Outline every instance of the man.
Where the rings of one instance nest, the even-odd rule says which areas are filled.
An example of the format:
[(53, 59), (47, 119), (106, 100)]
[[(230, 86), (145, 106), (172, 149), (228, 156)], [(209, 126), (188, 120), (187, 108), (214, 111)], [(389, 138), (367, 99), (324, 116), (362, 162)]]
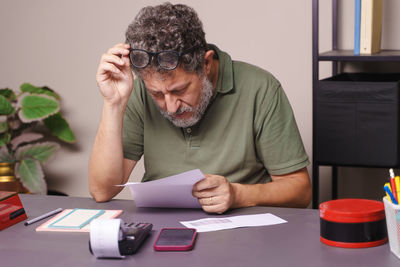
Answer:
[(301, 207), (307, 207), (311, 197), (311, 187), (306, 167), (309, 162), (296, 125), (290, 105), (278, 81), (269, 73), (257, 67), (241, 62), (232, 61), (229, 55), (215, 46), (206, 43), (202, 25), (194, 10), (184, 5), (165, 4), (143, 8), (126, 31), (126, 43), (118, 44), (111, 48), (102, 56), (97, 73), (97, 82), (104, 99), (102, 117), (92, 152), (89, 170), (90, 192), (96, 201), (108, 201), (122, 190), (114, 185), (126, 183), (136, 163), (144, 155), (145, 174), (142, 181), (153, 180), (197, 168), (208, 174), (205, 178), (194, 185), (193, 192), (206, 212), (222, 213), (231, 208), (259, 205)]

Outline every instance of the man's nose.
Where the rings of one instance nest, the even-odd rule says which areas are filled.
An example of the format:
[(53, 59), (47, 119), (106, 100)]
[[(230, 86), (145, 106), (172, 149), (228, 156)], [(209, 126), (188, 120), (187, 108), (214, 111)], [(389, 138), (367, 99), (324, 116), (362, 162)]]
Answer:
[(170, 114), (175, 114), (179, 108), (180, 102), (177, 97), (170, 94), (166, 94), (165, 97), (166, 106), (167, 110)]

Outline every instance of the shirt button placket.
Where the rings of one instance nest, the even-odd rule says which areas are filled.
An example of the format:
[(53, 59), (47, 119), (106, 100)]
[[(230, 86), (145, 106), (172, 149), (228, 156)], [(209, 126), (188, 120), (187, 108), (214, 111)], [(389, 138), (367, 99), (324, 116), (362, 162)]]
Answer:
[(187, 142), (189, 148), (191, 145), (192, 133), (192, 129), (190, 128), (185, 128), (184, 130), (185, 134), (185, 138)]

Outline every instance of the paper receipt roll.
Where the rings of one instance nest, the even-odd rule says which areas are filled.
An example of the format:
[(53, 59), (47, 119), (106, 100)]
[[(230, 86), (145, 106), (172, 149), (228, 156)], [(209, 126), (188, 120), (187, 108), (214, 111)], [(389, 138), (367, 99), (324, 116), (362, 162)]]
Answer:
[(121, 226), (124, 222), (120, 219), (94, 219), (90, 224), (90, 242), (93, 254), (98, 258), (125, 258), (120, 253), (119, 248), (119, 244), (118, 242), (122, 234), (121, 230)]

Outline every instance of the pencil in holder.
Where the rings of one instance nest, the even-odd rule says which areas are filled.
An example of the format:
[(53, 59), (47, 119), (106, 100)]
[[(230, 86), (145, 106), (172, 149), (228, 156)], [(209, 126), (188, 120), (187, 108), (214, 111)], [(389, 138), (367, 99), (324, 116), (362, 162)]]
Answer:
[(400, 205), (396, 205), (392, 203), (385, 197), (383, 199), (385, 210), (386, 221), (387, 225), (387, 229), (389, 240), (389, 244), (391, 252), (397, 256), (399, 259), (400, 257)]

